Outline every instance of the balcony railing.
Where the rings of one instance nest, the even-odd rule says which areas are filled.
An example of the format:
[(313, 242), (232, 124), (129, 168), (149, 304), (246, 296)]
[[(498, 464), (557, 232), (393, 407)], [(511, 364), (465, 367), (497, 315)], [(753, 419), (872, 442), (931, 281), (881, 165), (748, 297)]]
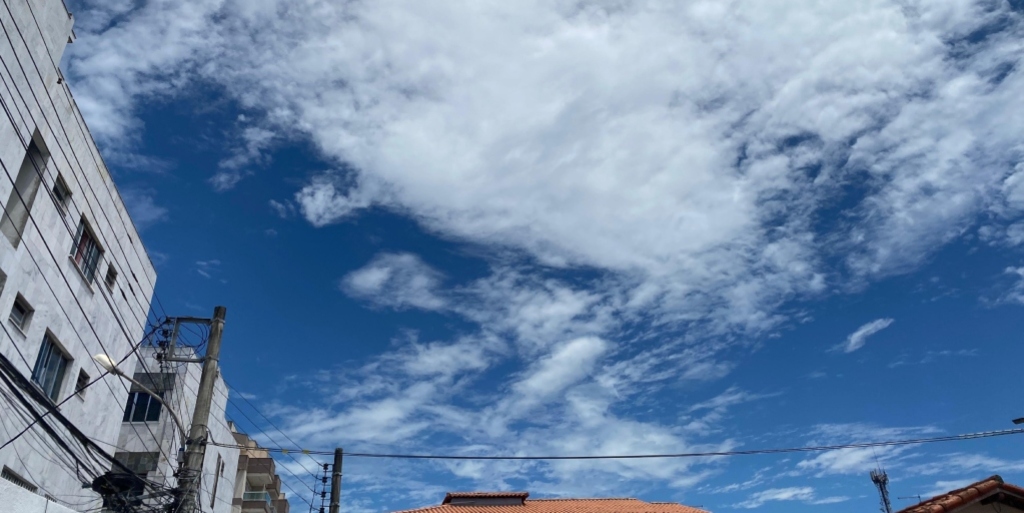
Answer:
[(255, 492), (243, 492), (243, 501), (264, 501), (268, 503), (271, 503), (273, 499), (269, 493), (265, 491), (257, 491)]

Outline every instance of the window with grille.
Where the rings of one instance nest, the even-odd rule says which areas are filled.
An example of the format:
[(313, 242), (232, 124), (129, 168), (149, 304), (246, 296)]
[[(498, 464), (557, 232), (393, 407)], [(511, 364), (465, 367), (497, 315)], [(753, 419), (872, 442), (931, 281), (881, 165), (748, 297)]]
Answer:
[(71, 252), (71, 256), (90, 284), (94, 281), (96, 272), (102, 252), (94, 234), (83, 216), (80, 221), (75, 237), (74, 245)]
[(57, 402), (66, 369), (70, 360), (56, 344), (48, 333), (44, 338), (32, 375), (32, 379), (52, 401)]
[(4, 479), (16, 485), (33, 493), (37, 491), (37, 487), (15, 473), (8, 467), (4, 466), (0, 475)]
[(23, 297), (19, 294), (15, 299), (9, 317), (9, 321), (23, 333), (27, 331), (30, 319), (33, 311)]
[(145, 392), (131, 392), (129, 395), (123, 418), (123, 422), (149, 422), (158, 421), (162, 405), (156, 398)]

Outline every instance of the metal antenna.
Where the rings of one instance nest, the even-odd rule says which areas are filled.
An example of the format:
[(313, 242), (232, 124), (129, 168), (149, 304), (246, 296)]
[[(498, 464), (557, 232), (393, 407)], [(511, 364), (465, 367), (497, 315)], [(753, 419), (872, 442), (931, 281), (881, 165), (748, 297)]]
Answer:
[(889, 495), (887, 487), (888, 483), (888, 477), (885, 471), (879, 468), (870, 472), (870, 476), (872, 481), (876, 486), (879, 492), (881, 508), (879, 509), (884, 513), (892, 513), (891, 504), (889, 499)]
[(915, 495), (911, 496), (906, 496), (898, 497), (896, 498), (902, 500), (917, 499), (919, 504), (920, 503), (924, 501), (922, 501), (922, 496), (920, 495)]

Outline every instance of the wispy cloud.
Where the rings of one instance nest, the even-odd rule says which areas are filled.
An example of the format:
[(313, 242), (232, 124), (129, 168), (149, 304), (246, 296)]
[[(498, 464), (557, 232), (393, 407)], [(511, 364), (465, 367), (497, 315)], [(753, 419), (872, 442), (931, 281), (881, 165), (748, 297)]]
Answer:
[(137, 228), (142, 231), (160, 222), (168, 220), (168, 212), (167, 208), (157, 205), (154, 191), (130, 187), (120, 190), (121, 196)]
[(890, 326), (895, 320), (891, 318), (881, 318), (862, 325), (855, 331), (848, 336), (845, 342), (833, 348), (848, 353), (856, 351), (864, 346), (868, 338)]
[(208, 279), (212, 278), (215, 274), (219, 273), (221, 264), (220, 260), (214, 259), (209, 260), (201, 260), (195, 262), (195, 269), (198, 274)]
[(446, 307), (446, 301), (438, 295), (442, 275), (422, 261), (418, 256), (407, 253), (387, 253), (378, 255), (370, 263), (346, 276), (340, 283), (341, 290), (355, 297), (368, 300), (379, 305), (401, 308), (413, 307), (428, 310), (438, 310)]
[(747, 500), (733, 505), (734, 507), (748, 509), (758, 508), (769, 502), (782, 501), (803, 501), (807, 502), (813, 500), (815, 495), (814, 488), (806, 486), (798, 487), (776, 488), (764, 490), (751, 495)]

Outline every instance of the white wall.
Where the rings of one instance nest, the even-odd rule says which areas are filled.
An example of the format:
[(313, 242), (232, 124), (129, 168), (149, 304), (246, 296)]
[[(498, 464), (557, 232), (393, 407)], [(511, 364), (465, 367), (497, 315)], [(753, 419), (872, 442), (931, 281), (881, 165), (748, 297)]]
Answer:
[(19, 487), (5, 480), (0, 479), (0, 502), (3, 506), (4, 513), (71, 513), (75, 511), (63, 505), (52, 502), (39, 495)]
[[(0, 270), (8, 277), (0, 293), (0, 330), (0, 351), (26, 375), (30, 375), (45, 333), (50, 331), (71, 360), (61, 385), (58, 401), (72, 395), (80, 370), (93, 379), (102, 373), (90, 356), (104, 352), (119, 360), (142, 335), (156, 279), (155, 270), (70, 93), (56, 66), (72, 31), (73, 20), (60, 0), (9, 0), (10, 11), (0, 8), (0, 21), (10, 37), (0, 37), (0, 84), (0, 161), (7, 171), (0, 170), (0, 202), (6, 203), (32, 134), (51, 154), (36, 195), (22, 241), (15, 249), (5, 237), (0, 237)], [(116, 443), (127, 390), (119, 378), (109, 376), (63, 406), (60, 410), (88, 436), (108, 445)], [(0, 452), (0, 466), (8, 466), (55, 498), (81, 496), (81, 478), (55, 465), (26, 436)], [(79, 219), (84, 213), (104, 251), (94, 284), (87, 283), (69, 257)], [(16, 295), (22, 294), (35, 311), (26, 330), (21, 334), (6, 320)], [(73, 193), (66, 212), (60, 211), (49, 195), (58, 172)], [(0, 414), (0, 438), (7, 438), (24, 427), (20, 419)], [(117, 283), (110, 289), (103, 282), (108, 264), (118, 270)]]

